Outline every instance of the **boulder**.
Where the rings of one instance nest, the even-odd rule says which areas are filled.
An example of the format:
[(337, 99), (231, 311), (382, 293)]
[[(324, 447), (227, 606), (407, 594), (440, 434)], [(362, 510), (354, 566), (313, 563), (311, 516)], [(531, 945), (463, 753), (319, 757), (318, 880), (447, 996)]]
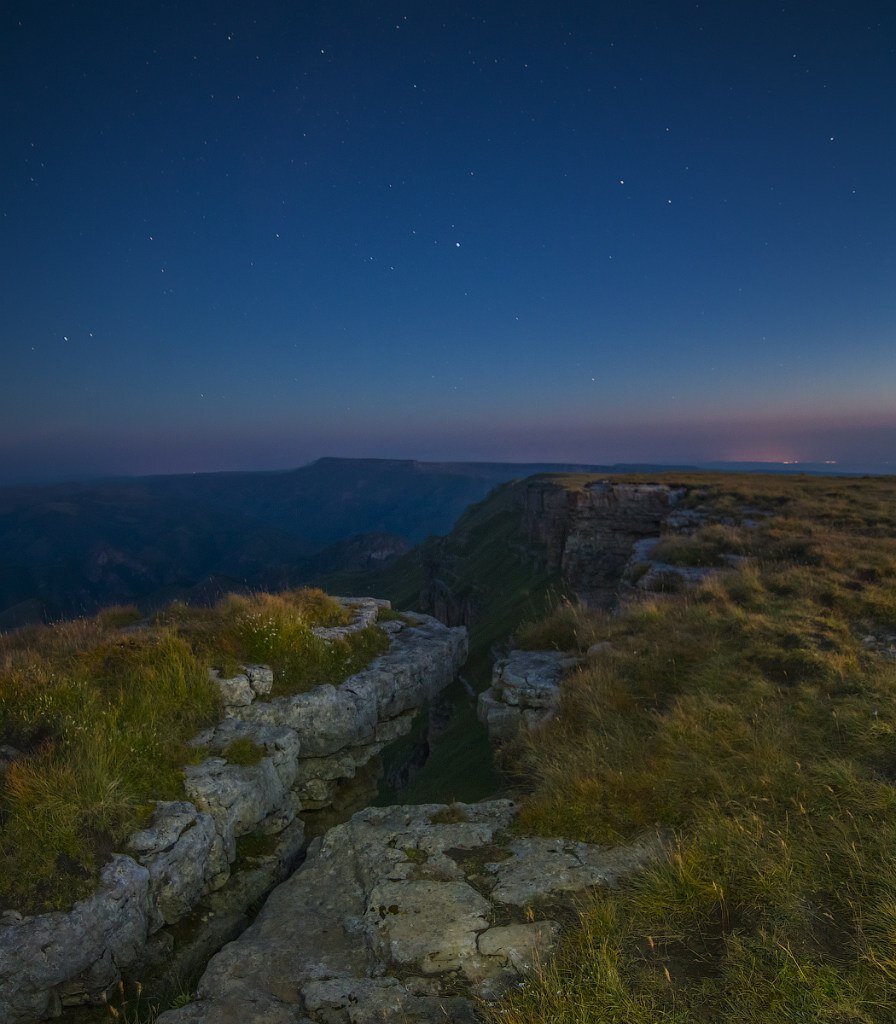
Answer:
[(209, 677), (217, 684), (221, 697), (222, 704), (226, 710), (232, 707), (239, 707), (249, 705), (255, 697), (255, 693), (250, 683), (248, 676), (242, 673), (235, 676), (226, 678), (222, 677), (217, 669), (209, 669)]
[(512, 741), (524, 730), (530, 731), (539, 728), (553, 717), (559, 705), (561, 683), (566, 674), (582, 662), (576, 655), (555, 651), (534, 651), (512, 650), (508, 656), (497, 661), (494, 666), (491, 687), (479, 695), (477, 711), (479, 719), (486, 725), (491, 741), (499, 745)]

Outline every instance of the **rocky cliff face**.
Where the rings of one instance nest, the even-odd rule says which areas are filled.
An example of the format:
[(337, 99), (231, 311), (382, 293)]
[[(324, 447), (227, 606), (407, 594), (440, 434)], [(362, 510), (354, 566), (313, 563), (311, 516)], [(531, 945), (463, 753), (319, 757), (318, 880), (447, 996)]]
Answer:
[(420, 595), (420, 606), (436, 618), (450, 626), (470, 626), (475, 619), (479, 610), (475, 595), (471, 593), (457, 594), (446, 581), (437, 577), (428, 580)]
[(613, 604), (625, 569), (636, 543), (644, 538), (659, 536), (664, 520), (685, 494), (684, 490), (660, 484), (639, 484), (598, 481), (576, 489), (569, 489), (549, 480), (537, 478), (526, 483), (519, 496), (523, 511), (523, 527), (528, 540), (543, 549), (549, 568), (559, 569), (570, 588), (583, 603), (597, 607), (607, 607)]
[(658, 538), (686, 491), (661, 484), (643, 484), (596, 480), (571, 483), (542, 475), (501, 488), (463, 516), (450, 535), (427, 542), (420, 554), (418, 569), (423, 579), (419, 595), (419, 607), (450, 625), (463, 625), (473, 630), (473, 645), (481, 645), (491, 628), (506, 636), (523, 619), (537, 617), (547, 606), (546, 593), (572, 592), (582, 603), (599, 608), (614, 605), (628, 563), (638, 543), (647, 538)]

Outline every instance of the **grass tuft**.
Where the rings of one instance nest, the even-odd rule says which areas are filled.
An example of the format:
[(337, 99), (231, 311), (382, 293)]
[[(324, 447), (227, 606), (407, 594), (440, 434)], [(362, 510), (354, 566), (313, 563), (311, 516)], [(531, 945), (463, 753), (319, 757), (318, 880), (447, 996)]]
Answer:
[(222, 749), (219, 756), (226, 760), (229, 764), (249, 766), (259, 763), (266, 755), (265, 747), (247, 738), (240, 738), (232, 742)]
[(523, 623), (517, 630), (513, 639), (513, 646), (527, 650), (583, 651), (602, 638), (602, 620), (599, 614), (589, 612), (569, 600), (559, 602), (544, 618)]

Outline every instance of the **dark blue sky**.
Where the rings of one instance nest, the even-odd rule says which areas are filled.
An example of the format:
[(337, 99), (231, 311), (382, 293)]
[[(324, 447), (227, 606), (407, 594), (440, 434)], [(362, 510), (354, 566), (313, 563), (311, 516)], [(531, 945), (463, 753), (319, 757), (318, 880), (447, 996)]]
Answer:
[(559, 3), (6, 3), (0, 28), (2, 67), (0, 479), (91, 473), (289, 467), (323, 454), (570, 461), (741, 459), (896, 460), (896, 14), (891, 3)]

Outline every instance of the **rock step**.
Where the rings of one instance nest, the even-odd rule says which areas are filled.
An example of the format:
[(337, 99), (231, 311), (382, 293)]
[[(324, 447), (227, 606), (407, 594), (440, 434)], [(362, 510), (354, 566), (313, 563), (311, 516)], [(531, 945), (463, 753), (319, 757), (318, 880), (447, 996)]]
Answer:
[(490, 740), (496, 744), (508, 743), (516, 739), (521, 732), (539, 728), (555, 715), (560, 703), (562, 681), (566, 674), (582, 662), (581, 658), (572, 653), (553, 651), (533, 651), (514, 649), (506, 657), (498, 659), (494, 665), (491, 686), (480, 694), (477, 708), (478, 716), (488, 730)]

